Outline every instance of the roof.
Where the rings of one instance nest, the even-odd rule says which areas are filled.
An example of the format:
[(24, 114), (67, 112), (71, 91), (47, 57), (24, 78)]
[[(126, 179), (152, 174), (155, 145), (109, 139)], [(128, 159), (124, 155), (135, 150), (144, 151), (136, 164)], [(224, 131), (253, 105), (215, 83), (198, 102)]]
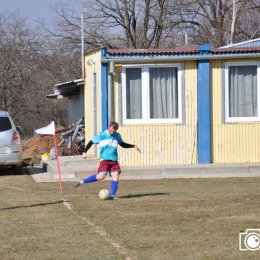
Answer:
[[(108, 56), (129, 56), (136, 55), (140, 56), (149, 55), (153, 54), (159, 56), (173, 54), (179, 55), (180, 54), (197, 54), (200, 52), (199, 47), (199, 45), (183, 45), (179, 47), (174, 49), (107, 49), (107, 52)], [(220, 54), (227, 53), (235, 53), (233, 54), (242, 53), (255, 53), (255, 52), (259, 53), (260, 51), (260, 44), (259, 46), (245, 47), (235, 47), (229, 48), (231, 47), (214, 48), (210, 49), (210, 53), (215, 54), (222, 53)]]
[(260, 38), (256, 38), (258, 39), (248, 40), (250, 41), (239, 42), (241, 43), (231, 44), (226, 46), (220, 47), (223, 48), (230, 48), (245, 47), (260, 47)]
[(212, 49), (211, 52), (216, 53), (251, 53), (260, 52), (260, 46), (258, 47), (235, 47), (229, 48), (229, 47)]
[(77, 79), (75, 80), (69, 81), (62, 83), (56, 84), (55, 83), (54, 88), (57, 87), (68, 85), (78, 85), (83, 83), (84, 81), (81, 79)]
[(198, 46), (200, 45), (183, 45), (178, 48), (172, 49), (107, 49), (107, 53), (112, 54), (162, 54), (179, 53), (194, 53), (198, 52)]
[(79, 88), (84, 85), (84, 80), (82, 79), (77, 79), (75, 80), (57, 84), (56, 83), (53, 87), (54, 93), (45, 96), (48, 98), (51, 99), (57, 99), (65, 97), (67, 97), (79, 94)]

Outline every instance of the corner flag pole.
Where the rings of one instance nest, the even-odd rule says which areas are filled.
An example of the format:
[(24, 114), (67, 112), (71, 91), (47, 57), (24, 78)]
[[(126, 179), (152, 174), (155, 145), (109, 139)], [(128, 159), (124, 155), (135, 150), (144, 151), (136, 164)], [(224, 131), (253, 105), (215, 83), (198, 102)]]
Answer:
[(57, 164), (58, 170), (59, 181), (60, 187), (61, 196), (62, 200), (64, 200), (63, 196), (62, 183), (61, 176), (60, 167), (59, 160), (58, 149), (56, 137), (56, 134), (54, 134), (54, 135), (55, 151)]
[(53, 120), (50, 124), (42, 128), (35, 130), (36, 134), (41, 135), (52, 135), (54, 136), (55, 150), (57, 165), (58, 169), (58, 173), (60, 186), (61, 197), (64, 202), (62, 187), (62, 184), (60, 168), (59, 160), (58, 149), (55, 130), (55, 124)]

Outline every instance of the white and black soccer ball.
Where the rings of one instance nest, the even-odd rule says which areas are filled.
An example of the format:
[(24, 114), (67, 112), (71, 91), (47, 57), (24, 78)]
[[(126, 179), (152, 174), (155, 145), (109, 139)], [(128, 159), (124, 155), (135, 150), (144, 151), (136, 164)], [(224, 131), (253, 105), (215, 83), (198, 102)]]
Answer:
[(107, 189), (103, 189), (101, 190), (100, 190), (99, 194), (99, 198), (103, 200), (105, 200), (109, 198), (109, 191)]

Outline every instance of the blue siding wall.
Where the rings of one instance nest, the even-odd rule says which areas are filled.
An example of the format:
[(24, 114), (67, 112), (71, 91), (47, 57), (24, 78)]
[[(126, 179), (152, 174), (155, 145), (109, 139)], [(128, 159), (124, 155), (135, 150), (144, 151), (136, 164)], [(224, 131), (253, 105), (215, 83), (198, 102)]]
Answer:
[[(211, 161), (211, 140), (210, 131), (211, 133), (210, 124), (211, 120), (210, 115), (210, 60), (199, 60), (198, 63), (198, 164), (209, 164)], [(210, 46), (206, 45), (199, 46), (200, 55), (208, 55), (210, 50)]]

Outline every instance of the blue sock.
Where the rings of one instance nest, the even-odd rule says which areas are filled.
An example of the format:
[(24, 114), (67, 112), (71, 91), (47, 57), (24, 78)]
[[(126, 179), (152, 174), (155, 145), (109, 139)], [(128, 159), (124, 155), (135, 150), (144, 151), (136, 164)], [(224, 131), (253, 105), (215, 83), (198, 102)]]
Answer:
[(86, 183), (93, 182), (97, 181), (97, 177), (95, 173), (94, 175), (90, 176), (87, 178), (83, 179), (83, 182)]
[(118, 182), (113, 180), (111, 181), (110, 190), (110, 196), (115, 196), (118, 186)]

